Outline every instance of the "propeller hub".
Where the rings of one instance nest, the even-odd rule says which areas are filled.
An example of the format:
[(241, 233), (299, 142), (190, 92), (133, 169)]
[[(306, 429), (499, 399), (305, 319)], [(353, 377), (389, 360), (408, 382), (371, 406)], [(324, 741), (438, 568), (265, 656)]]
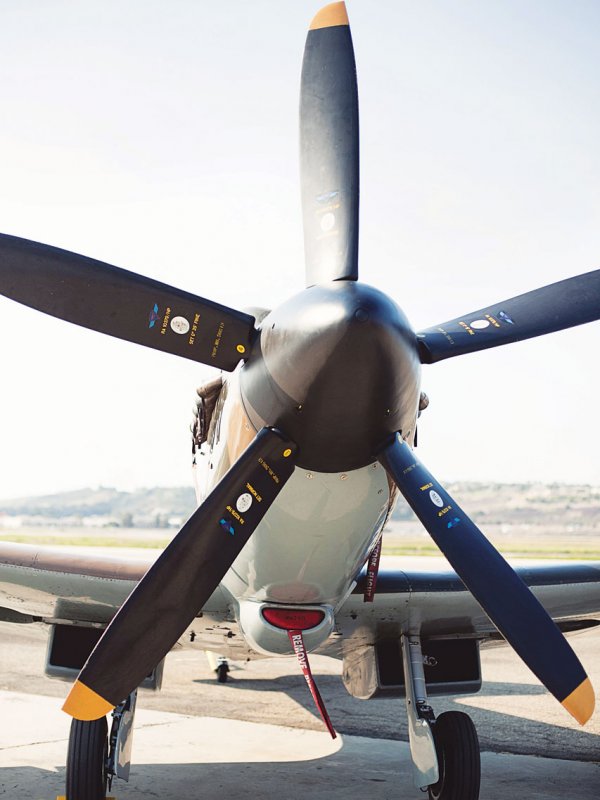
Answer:
[(269, 314), (264, 320), (250, 357), (241, 372), (241, 392), (247, 412), (255, 427), (272, 426), (279, 428), (299, 445), (298, 466), (317, 471), (334, 472), (355, 469), (372, 462), (391, 434), (401, 429), (405, 439), (413, 439), (418, 408), (420, 366), (415, 335), (401, 309), (381, 291), (355, 281), (336, 281), (307, 288)]

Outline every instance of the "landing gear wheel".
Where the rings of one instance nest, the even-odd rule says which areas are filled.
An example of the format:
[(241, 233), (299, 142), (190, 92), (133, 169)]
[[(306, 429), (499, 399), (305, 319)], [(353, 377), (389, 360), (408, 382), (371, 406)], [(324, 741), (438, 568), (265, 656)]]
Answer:
[(451, 711), (440, 714), (433, 726), (433, 733), (439, 765), (439, 781), (428, 787), (430, 800), (478, 800), (480, 785), (480, 754), (478, 738), (474, 724), (466, 713)]
[(217, 681), (221, 683), (225, 683), (228, 679), (229, 667), (227, 663), (223, 662), (218, 665), (215, 671), (216, 671)]
[(66, 800), (105, 800), (107, 781), (106, 766), (108, 747), (107, 735), (108, 731), (106, 717), (97, 720), (89, 721), (72, 720), (68, 748), (66, 771)]

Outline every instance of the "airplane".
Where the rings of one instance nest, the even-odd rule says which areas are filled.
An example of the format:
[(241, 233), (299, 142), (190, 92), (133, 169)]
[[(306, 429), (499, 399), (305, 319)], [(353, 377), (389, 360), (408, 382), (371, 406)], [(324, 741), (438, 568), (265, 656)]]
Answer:
[[(343, 681), (351, 695), (365, 700), (380, 695), (405, 696), (415, 785), (435, 800), (478, 799), (481, 773), (477, 732), (468, 714), (452, 711), (436, 716), (429, 699), (437, 694), (473, 693), (481, 687), (480, 643), (507, 642), (555, 698), (583, 725), (593, 715), (595, 699), (590, 680), (564, 635), (596, 626), (600, 620), (600, 563), (512, 568), (416, 455), (418, 418), (428, 402), (421, 390), (421, 367), (600, 319), (600, 270), (569, 278), (414, 332), (401, 308), (384, 293), (358, 280), (358, 102), (354, 53), (345, 4), (339, 1), (321, 8), (309, 26), (302, 70), (300, 118), (302, 205), (305, 238), (306, 288), (276, 308), (242, 312), (94, 259), (9, 235), (0, 235), (0, 292), (9, 298), (65, 321), (217, 368), (226, 374), (200, 388), (194, 430), (199, 506), (152, 565), (111, 556), (69, 555), (49, 547), (0, 543), (0, 620), (45, 623), (50, 630), (46, 674), (74, 682), (63, 709), (73, 717), (67, 757), (66, 800), (100, 800), (114, 777), (128, 779), (137, 688), (160, 689), (163, 660), (174, 646), (196, 647), (232, 659), (295, 655), (328, 731), (336, 733), (310, 669), (309, 653), (317, 652), (343, 659)], [(379, 568), (382, 530), (400, 496), (408, 503), (453, 569), (433, 573)]]

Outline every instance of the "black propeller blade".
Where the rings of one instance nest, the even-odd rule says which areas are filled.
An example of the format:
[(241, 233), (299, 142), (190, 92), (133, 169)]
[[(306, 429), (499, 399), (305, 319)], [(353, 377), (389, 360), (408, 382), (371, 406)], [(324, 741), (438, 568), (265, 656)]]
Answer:
[(539, 336), (595, 320), (600, 319), (600, 269), (585, 274), (567, 279), (495, 304), (417, 333), (420, 358), (422, 363), (434, 363), (444, 359)]
[(169, 651), (209, 598), (293, 472), (296, 446), (273, 429), (263, 428), (253, 441), (160, 556), (133, 591), (110, 624), (85, 664), (62, 708), (77, 719), (90, 720), (103, 716), (132, 692)]
[(358, 101), (354, 54), (348, 19), (344, 3), (340, 2), (325, 6), (312, 21), (306, 42), (301, 79), (300, 131), (301, 178), (307, 286), (322, 282), (345, 279), (358, 280), (358, 219), (359, 197)]
[(582, 725), (589, 719), (594, 709), (594, 693), (591, 683), (577, 657), (558, 628), (522, 580), (456, 503), (418, 460), (409, 446), (398, 438), (383, 450), (379, 459), (413, 510), (468, 589), (479, 603), (503, 636), (544, 685)]
[(254, 334), (254, 318), (248, 315), (129, 271), (54, 247), (11, 236), (0, 234), (0, 293), (14, 300), (58, 318), (122, 339), (230, 371), (249, 354)]

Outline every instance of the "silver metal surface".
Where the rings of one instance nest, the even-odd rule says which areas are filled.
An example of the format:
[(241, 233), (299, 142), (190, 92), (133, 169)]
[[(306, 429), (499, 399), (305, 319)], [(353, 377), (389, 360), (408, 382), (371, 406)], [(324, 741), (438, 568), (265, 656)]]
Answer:
[[(290, 642), (287, 629), (282, 628), (269, 624), (262, 615), (263, 607), (278, 608), (273, 604), (258, 603), (251, 600), (246, 600), (239, 603), (239, 623), (242, 634), (252, 649), (267, 656), (276, 655), (290, 656)], [(322, 604), (317, 606), (302, 605), (297, 608), (304, 611), (317, 610), (323, 613), (323, 619), (318, 625), (308, 629), (303, 629), (304, 642), (308, 652), (314, 651), (328, 639), (334, 627), (334, 614), (331, 606)], [(284, 608), (289, 609), (294, 607), (286, 603)]]
[(113, 725), (111, 731), (109, 766), (109, 771), (118, 778), (127, 781), (129, 780), (134, 720), (137, 696), (137, 690), (134, 690), (124, 703), (117, 706), (113, 713)]
[[(306, 480), (307, 471), (297, 468), (222, 582), (225, 587), (241, 600), (251, 599), (260, 602), (298, 603), (338, 605), (367, 558), (369, 551), (380, 532), (388, 512), (389, 494), (387, 477), (383, 468), (366, 467), (349, 473), (343, 482), (337, 473), (312, 473), (312, 480)], [(336, 571), (330, 568), (336, 563)]]
[(401, 641), (406, 690), (406, 706), (408, 718), (409, 741), (413, 767), (414, 784), (418, 788), (423, 788), (437, 782), (439, 778), (439, 770), (433, 735), (429, 722), (419, 714), (419, 706), (423, 706), (427, 701), (426, 687), (423, 670), (423, 659), (419, 637), (403, 635)]
[[(327, 604), (335, 608), (348, 592), (349, 587), (366, 560), (370, 549), (382, 528), (389, 509), (389, 483), (384, 469), (377, 463), (361, 469), (339, 473), (321, 473), (297, 468), (224, 578), (222, 585), (238, 600), (298, 604)], [(206, 495), (238, 456), (238, 449), (246, 446), (256, 433), (243, 408), (240, 392), (238, 370), (227, 377), (215, 413), (207, 441), (202, 447), (197, 460), (198, 484), (201, 488), (200, 498)]]

